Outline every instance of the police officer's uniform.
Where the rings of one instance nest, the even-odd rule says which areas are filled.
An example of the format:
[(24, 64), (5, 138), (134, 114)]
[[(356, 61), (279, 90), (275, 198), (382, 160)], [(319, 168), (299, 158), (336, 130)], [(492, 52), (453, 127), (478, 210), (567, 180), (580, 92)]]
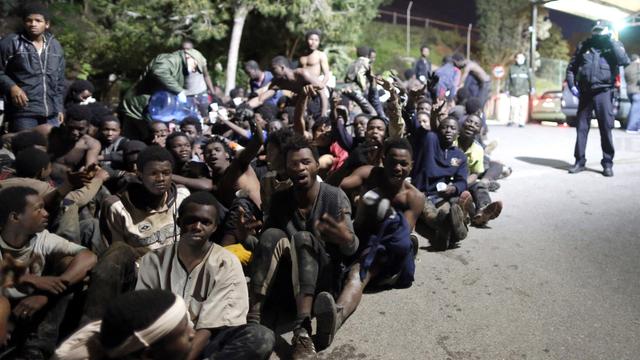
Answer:
[(577, 137), (574, 154), (576, 161), (575, 166), (568, 171), (572, 174), (584, 170), (586, 161), (585, 151), (590, 124), (591, 115), (594, 110), (598, 123), (603, 154), (602, 164), (605, 176), (613, 176), (612, 168), (614, 152), (611, 130), (614, 124), (613, 103), (613, 89), (616, 77), (619, 73), (619, 67), (629, 65), (629, 59), (622, 44), (618, 41), (611, 38), (608, 30), (612, 28), (609, 22), (598, 20), (592, 31), (592, 37), (579, 44), (574, 55), (568, 65), (566, 79), (569, 87), (579, 99), (577, 118)]

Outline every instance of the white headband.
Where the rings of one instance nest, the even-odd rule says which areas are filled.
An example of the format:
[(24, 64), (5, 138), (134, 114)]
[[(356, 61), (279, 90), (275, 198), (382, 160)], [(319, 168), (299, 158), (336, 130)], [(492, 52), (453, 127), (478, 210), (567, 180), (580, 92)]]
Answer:
[(108, 349), (107, 353), (110, 358), (118, 358), (136, 352), (153, 344), (168, 334), (179, 325), (185, 317), (187, 310), (184, 300), (179, 296), (176, 295), (175, 303), (154, 322), (146, 328), (135, 332), (130, 336), (120, 345), (113, 349)]

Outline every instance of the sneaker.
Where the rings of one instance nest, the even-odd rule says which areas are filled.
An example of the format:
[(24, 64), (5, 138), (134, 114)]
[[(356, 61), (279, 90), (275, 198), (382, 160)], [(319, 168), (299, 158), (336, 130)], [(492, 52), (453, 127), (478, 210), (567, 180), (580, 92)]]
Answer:
[(495, 180), (492, 180), (489, 182), (488, 189), (490, 192), (494, 192), (501, 188), (499, 187), (501, 186), (499, 182)]
[(469, 214), (473, 212), (473, 200), (472, 196), (469, 191), (463, 191), (459, 197), (458, 202), (458, 203), (464, 214), (463, 214), (465, 221), (465, 223), (468, 223), (468, 220)]
[(410, 234), (410, 238), (412, 245), (412, 250), (413, 258), (415, 259), (417, 256), (419, 245), (419, 241), (416, 234), (415, 233), (411, 233), (413, 234)]
[(502, 201), (497, 201), (488, 205), (484, 208), (477, 212), (472, 221), (472, 224), (477, 227), (481, 227), (487, 224), (489, 220), (493, 220), (499, 216), (502, 210)]
[(316, 297), (314, 303), (314, 311), (317, 323), (317, 329), (316, 344), (319, 349), (325, 349), (330, 346), (337, 331), (339, 326), (338, 313), (334, 298), (329, 292), (321, 292)]
[(510, 176), (512, 173), (512, 168), (509, 166), (505, 166), (504, 165), (503, 170), (500, 176), (501, 179)]
[(317, 359), (317, 355), (314, 344), (306, 329), (302, 328), (294, 330), (294, 335), (292, 339), (292, 360), (313, 359)]
[(454, 240), (458, 241), (466, 238), (468, 231), (465, 221), (466, 216), (464, 212), (459, 204), (452, 204), (450, 212), (452, 229), (454, 237)]

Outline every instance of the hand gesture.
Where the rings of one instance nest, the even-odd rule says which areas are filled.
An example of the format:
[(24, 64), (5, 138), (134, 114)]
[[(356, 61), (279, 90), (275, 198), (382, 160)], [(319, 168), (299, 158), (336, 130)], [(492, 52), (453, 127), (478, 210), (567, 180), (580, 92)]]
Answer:
[(427, 90), (427, 84), (425, 84), (421, 86), (410, 90), (408, 95), (411, 102), (412, 101), (415, 105), (419, 99), (425, 95), (425, 91)]
[(376, 82), (383, 87), (383, 89), (389, 92), (390, 92), (394, 91), (394, 87), (392, 83), (388, 80), (380, 76), (376, 77)]
[(427, 83), (428, 89), (428, 90), (432, 95), (433, 98), (435, 98), (437, 94), (436, 93), (436, 88), (439, 81), (439, 77), (435, 72), (431, 72), (429, 75)]
[(25, 298), (21, 301), (18, 304), (13, 310), (15, 316), (21, 319), (26, 319), (31, 318), (34, 314), (45, 306), (48, 302), (48, 298), (43, 295), (36, 295), (34, 296), (30, 296)]
[(336, 219), (326, 213), (318, 220), (316, 222), (316, 227), (322, 236), (323, 239), (328, 242), (340, 245), (347, 244), (353, 241), (353, 234), (347, 224), (347, 219), (345, 214), (349, 212), (348, 209), (342, 209), (339, 214), (338, 218)]
[(303, 92), (304, 96), (308, 97), (315, 96), (317, 93), (316, 88), (312, 85), (305, 85), (303, 88)]
[(26, 94), (18, 85), (15, 85), (11, 87), (10, 92), (10, 97), (14, 105), (18, 107), (22, 108), (26, 107), (29, 101), (29, 100)]

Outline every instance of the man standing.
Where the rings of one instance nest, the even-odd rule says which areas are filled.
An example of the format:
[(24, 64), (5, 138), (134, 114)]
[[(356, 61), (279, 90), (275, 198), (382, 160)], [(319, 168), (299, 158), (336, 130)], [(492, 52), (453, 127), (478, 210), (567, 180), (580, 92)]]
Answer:
[(421, 48), (421, 57), (417, 61), (415, 65), (415, 74), (416, 78), (424, 84), (426, 83), (432, 68), (431, 64), (428, 58), (430, 54), (430, 49), (424, 44)]
[(6, 37), (0, 41), (0, 92), (5, 94), (6, 114), (12, 132), (30, 129), (40, 124), (47, 123), (58, 126), (63, 120), (64, 80), (65, 65), (63, 48), (60, 44), (48, 30), (50, 25), (50, 18), (48, 10), (42, 5), (31, 5), (26, 7), (23, 13), (24, 30)]
[(206, 60), (198, 50), (188, 48), (170, 53), (160, 54), (152, 60), (139, 80), (126, 93), (119, 109), (123, 117), (123, 132), (126, 137), (134, 139), (146, 139), (149, 135), (150, 116), (147, 112), (147, 106), (152, 95), (158, 91), (167, 91), (177, 95), (179, 101), (183, 103), (187, 101), (187, 79), (192, 69), (204, 75), (206, 67)]
[(585, 151), (591, 115), (594, 110), (597, 118), (600, 133), (603, 156), (601, 163), (603, 167), (603, 175), (607, 177), (613, 176), (612, 166), (613, 166), (614, 149), (611, 131), (614, 122), (612, 96), (616, 77), (619, 73), (619, 67), (629, 65), (629, 59), (622, 44), (611, 37), (612, 26), (607, 20), (597, 20), (592, 30), (592, 36), (579, 44), (574, 55), (568, 65), (566, 78), (569, 88), (574, 95), (579, 98), (577, 118), (577, 136), (574, 154), (576, 163), (568, 172), (572, 174), (584, 171), (586, 162)]
[(331, 84), (327, 83), (332, 80), (332, 75), (329, 67), (328, 58), (325, 52), (319, 50), (321, 35), (319, 30), (310, 30), (304, 35), (308, 46), (304, 54), (299, 58), (301, 67), (305, 68), (311, 72), (311, 74), (321, 79), (322, 83), (326, 86), (335, 87), (335, 80)]
[(636, 134), (640, 133), (640, 56), (634, 53), (631, 57), (631, 64), (625, 68), (625, 78), (627, 86), (627, 93), (631, 103), (631, 108), (628, 115), (628, 120), (626, 132), (629, 133)]
[(510, 97), (510, 117), (508, 125), (509, 126), (516, 124), (520, 127), (524, 127), (527, 119), (529, 104), (529, 94), (533, 94), (533, 88), (531, 72), (525, 63), (526, 59), (524, 53), (518, 53), (515, 58), (515, 63), (510, 66), (508, 77), (508, 86), (507, 90)]

